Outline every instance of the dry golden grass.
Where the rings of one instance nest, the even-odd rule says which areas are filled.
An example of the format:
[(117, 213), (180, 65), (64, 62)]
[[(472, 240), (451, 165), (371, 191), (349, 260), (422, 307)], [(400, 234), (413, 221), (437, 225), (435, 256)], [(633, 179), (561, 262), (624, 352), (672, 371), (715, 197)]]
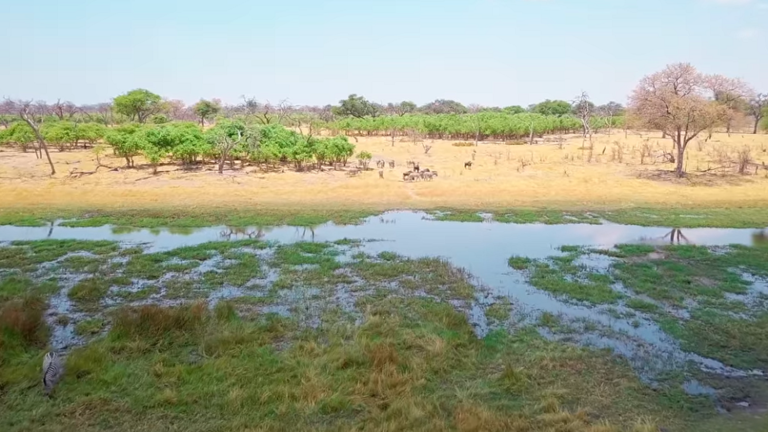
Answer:
[[(0, 208), (110, 208), (175, 207), (195, 208), (249, 206), (280, 208), (422, 208), (450, 207), (472, 209), (515, 207), (583, 208), (640, 206), (661, 207), (759, 207), (768, 205), (768, 171), (761, 165), (768, 162), (768, 135), (716, 134), (705, 143), (703, 136), (690, 144), (686, 161), (689, 178), (677, 180), (668, 174), (675, 165), (664, 161), (663, 152), (671, 151), (671, 141), (654, 132), (632, 132), (626, 138), (623, 132), (595, 135), (592, 153), (582, 147), (582, 137), (566, 136), (561, 146), (557, 137), (548, 137), (542, 143), (531, 146), (484, 143), (477, 147), (452, 146), (453, 141), (425, 141), (433, 148), (425, 155), (421, 143), (399, 140), (392, 146), (388, 137), (360, 138), (356, 149), (370, 151), (375, 159), (396, 160), (396, 169), (385, 168), (382, 180), (375, 168), (353, 177), (347, 171), (295, 172), (287, 166), (283, 172), (266, 172), (260, 167), (252, 166), (217, 174), (213, 165), (187, 172), (174, 164), (163, 165), (156, 176), (148, 169), (123, 169), (124, 161), (116, 157), (102, 157), (102, 164), (120, 171), (101, 168), (96, 172), (95, 156), (88, 150), (52, 154), (58, 173), (51, 177), (45, 160), (37, 160), (33, 154), (6, 149), (0, 153)], [(430, 182), (402, 182), (402, 173), (408, 160), (420, 161), (421, 167), (439, 171), (439, 178)], [(748, 176), (738, 174), (739, 152), (746, 148), (756, 164), (747, 165)], [(464, 162), (472, 160), (475, 153), (472, 170), (463, 169)]]

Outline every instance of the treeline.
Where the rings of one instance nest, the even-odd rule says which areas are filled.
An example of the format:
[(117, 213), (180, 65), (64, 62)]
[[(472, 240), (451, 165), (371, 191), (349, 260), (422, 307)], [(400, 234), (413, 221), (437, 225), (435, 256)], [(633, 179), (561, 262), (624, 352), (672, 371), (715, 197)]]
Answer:
[[(135, 167), (135, 158), (142, 155), (156, 172), (161, 163), (168, 161), (178, 162), (187, 167), (208, 162), (217, 162), (221, 173), (226, 162), (234, 167), (235, 163), (274, 166), (285, 163), (291, 164), (298, 170), (326, 165), (346, 164), (356, 148), (345, 136), (323, 137), (302, 134), (278, 124), (261, 125), (251, 124), (238, 120), (221, 119), (212, 127), (204, 131), (198, 124), (189, 122), (175, 122), (161, 125), (130, 123), (109, 128), (97, 123), (52, 122), (43, 124), (40, 131), (45, 141), (63, 151), (81, 146), (94, 146), (98, 159), (110, 146), (116, 156), (124, 158), (128, 167)], [(0, 132), (0, 143), (17, 145), (26, 152), (31, 148), (38, 150), (36, 137), (32, 128), (25, 123), (16, 122)]]
[[(330, 130), (343, 132), (348, 135), (400, 135), (416, 133), (426, 138), (439, 139), (483, 140), (487, 139), (500, 140), (511, 140), (534, 135), (575, 133), (584, 130), (581, 120), (572, 116), (543, 115), (532, 113), (511, 114), (507, 112), (482, 112), (475, 114), (437, 114), (433, 115), (411, 114), (400, 116), (366, 117), (361, 118), (347, 117), (331, 122), (317, 122), (315, 126)], [(619, 117), (591, 117), (589, 121), (593, 130), (624, 127), (624, 116)]]

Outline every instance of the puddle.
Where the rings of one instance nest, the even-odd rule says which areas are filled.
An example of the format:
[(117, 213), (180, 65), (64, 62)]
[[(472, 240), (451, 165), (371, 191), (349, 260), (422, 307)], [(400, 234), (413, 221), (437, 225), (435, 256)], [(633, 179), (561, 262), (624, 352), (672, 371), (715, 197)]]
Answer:
[[(281, 226), (277, 227), (250, 227), (239, 229), (224, 226), (190, 229), (130, 229), (110, 226), (78, 228), (64, 227), (57, 224), (46, 227), (0, 226), (0, 241), (56, 239), (113, 240), (129, 245), (141, 245), (146, 252), (156, 252), (208, 242), (253, 238), (284, 243), (303, 241), (332, 242), (347, 239), (377, 239), (356, 244), (353, 251), (376, 255), (381, 252), (392, 252), (410, 258), (441, 257), (466, 270), (476, 278), (477, 284), (484, 286), (492, 298), (499, 296), (509, 297), (520, 311), (547, 312), (573, 320), (588, 319), (620, 336), (608, 338), (585, 334), (580, 338), (583, 343), (609, 348), (630, 358), (639, 355), (647, 359), (655, 357), (648, 345), (669, 356), (655, 358), (662, 363), (671, 359), (682, 362), (693, 361), (703, 369), (711, 369), (726, 375), (750, 374), (728, 368), (716, 361), (681, 352), (677, 345), (656, 324), (639, 314), (634, 318), (616, 318), (603, 307), (590, 307), (566, 303), (530, 286), (523, 275), (508, 266), (508, 258), (516, 255), (539, 259), (562, 254), (559, 249), (562, 245), (575, 245), (599, 248), (610, 248), (619, 243), (668, 244), (693, 244), (711, 246), (738, 244), (750, 246), (760, 239), (761, 230), (700, 228), (683, 230), (659, 227), (642, 227), (604, 223), (600, 225), (580, 224), (555, 225), (535, 224), (507, 224), (488, 221), (484, 223), (466, 223), (434, 220), (423, 212), (396, 211), (368, 218), (358, 225), (337, 225), (329, 223), (310, 228)], [(601, 255), (588, 254), (580, 257), (577, 264), (604, 271), (611, 265), (611, 259)], [(479, 299), (468, 311), (479, 335), (489, 330)], [(71, 313), (69, 301), (65, 290), (53, 299), (56, 313)], [(208, 299), (213, 302), (243, 295), (241, 289), (222, 289)], [(344, 310), (354, 309), (349, 300), (355, 297), (340, 286), (336, 298)], [(694, 382), (688, 382), (684, 388), (692, 394), (707, 394), (710, 390)], [(287, 314), (291, 311), (281, 304), (263, 307), (264, 312)], [(54, 339), (66, 340), (72, 333), (71, 326), (59, 327), (61, 334), (55, 334)], [(277, 272), (266, 268), (265, 278), (255, 281), (270, 283), (276, 280)], [(757, 292), (768, 293), (766, 281), (752, 278)], [(220, 263), (216, 260), (208, 260), (197, 271), (209, 271)], [(626, 308), (613, 306), (617, 313), (628, 312)], [(314, 325), (317, 317), (307, 316)]]

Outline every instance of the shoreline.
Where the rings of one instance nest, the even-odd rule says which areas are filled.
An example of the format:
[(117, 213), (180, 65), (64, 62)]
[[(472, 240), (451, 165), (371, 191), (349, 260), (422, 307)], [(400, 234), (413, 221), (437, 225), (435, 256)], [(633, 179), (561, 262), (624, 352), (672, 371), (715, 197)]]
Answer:
[(763, 229), (768, 227), (768, 206), (739, 206), (715, 208), (696, 206), (670, 208), (649, 206), (625, 207), (595, 206), (507, 207), (434, 207), (430, 208), (400, 207), (364, 207), (342, 206), (326, 207), (262, 206), (251, 208), (247, 206), (201, 206), (179, 207), (166, 206), (98, 207), (50, 207), (42, 205), (33, 207), (0, 207), (0, 225), (43, 226), (58, 220), (64, 220), (63, 226), (84, 227), (110, 225), (143, 228), (182, 227), (194, 228), (224, 225), (241, 227), (250, 226), (314, 226), (330, 222), (338, 224), (355, 224), (365, 218), (393, 211), (409, 211), (430, 213), (438, 221), (469, 222), (492, 222), (526, 224), (532, 223), (553, 224), (596, 224), (606, 222), (628, 225), (680, 228), (744, 228)]

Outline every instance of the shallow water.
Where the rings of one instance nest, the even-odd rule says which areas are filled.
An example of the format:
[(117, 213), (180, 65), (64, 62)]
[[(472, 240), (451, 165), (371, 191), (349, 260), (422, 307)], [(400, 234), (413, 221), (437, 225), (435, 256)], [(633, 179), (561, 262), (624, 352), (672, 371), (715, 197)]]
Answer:
[[(583, 343), (610, 348), (628, 357), (639, 365), (662, 354), (665, 361), (684, 362), (693, 361), (703, 368), (729, 375), (744, 373), (724, 366), (718, 362), (680, 351), (675, 341), (670, 338), (653, 322), (638, 315), (639, 325), (630, 325), (632, 319), (616, 318), (607, 313), (605, 307), (590, 307), (566, 303), (530, 286), (521, 273), (508, 268), (508, 259), (514, 255), (542, 258), (560, 254), (559, 246), (572, 245), (608, 248), (621, 243), (723, 245), (734, 244), (751, 245), (761, 231), (750, 229), (713, 229), (707, 228), (676, 230), (660, 227), (641, 227), (606, 223), (599, 225), (577, 224), (562, 225), (446, 222), (433, 220), (426, 213), (397, 211), (367, 218), (361, 224), (341, 226), (329, 223), (312, 228), (290, 227), (254, 227), (238, 229), (223, 226), (193, 229), (131, 229), (109, 226), (81, 228), (64, 227), (55, 223), (49, 227), (28, 227), (0, 226), (0, 241), (56, 239), (113, 240), (129, 244), (142, 244), (148, 253), (214, 241), (255, 238), (283, 243), (302, 241), (324, 242), (345, 239), (374, 239), (379, 241), (363, 242), (359, 250), (372, 254), (387, 251), (410, 257), (441, 257), (473, 274), (493, 297), (504, 296), (512, 300), (518, 313), (547, 311), (571, 319), (588, 319), (609, 330), (612, 336), (584, 333), (578, 339)], [(597, 255), (588, 255), (581, 258), (584, 264), (597, 269), (608, 269), (610, 258)], [(474, 308), (471, 317), (481, 335), (488, 328), (481, 311)], [(223, 291), (210, 300), (233, 297), (233, 292)], [(755, 280), (757, 290), (765, 290), (765, 283)], [(702, 392), (701, 386), (694, 385), (691, 392)], [(613, 307), (622, 313), (622, 307)]]

